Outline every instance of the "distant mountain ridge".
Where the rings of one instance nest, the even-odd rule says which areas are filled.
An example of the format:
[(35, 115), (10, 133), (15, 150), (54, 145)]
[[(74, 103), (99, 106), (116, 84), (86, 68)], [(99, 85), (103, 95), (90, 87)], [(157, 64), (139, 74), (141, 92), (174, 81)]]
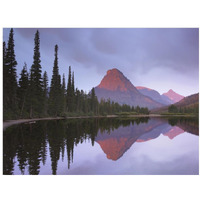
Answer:
[(165, 104), (156, 101), (149, 97), (144, 95), (138, 91), (138, 90), (118, 69), (114, 68), (115, 69), (108, 70), (107, 73), (102, 80), (100, 84), (96, 87), (95, 88), (95, 92), (97, 97), (99, 101), (102, 99), (109, 99), (112, 101), (117, 102), (120, 104), (127, 104), (133, 106), (148, 107), (149, 109), (161, 107)]
[(138, 91), (144, 95), (145, 95), (160, 103), (164, 105), (169, 105), (173, 103), (173, 101), (169, 98), (167, 96), (159, 95), (161, 94), (157, 91), (146, 87), (139, 86), (135, 87), (139, 90)]
[(166, 93), (162, 93), (164, 94), (162, 95), (167, 97), (174, 103), (178, 102), (184, 98), (185, 97), (175, 92), (171, 89)]

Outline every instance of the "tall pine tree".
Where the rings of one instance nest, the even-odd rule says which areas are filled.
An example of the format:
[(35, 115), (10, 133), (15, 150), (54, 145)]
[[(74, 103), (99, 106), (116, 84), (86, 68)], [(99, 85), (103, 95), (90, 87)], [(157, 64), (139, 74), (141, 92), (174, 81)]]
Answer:
[(74, 79), (74, 72), (72, 72), (72, 78), (71, 82), (72, 80), (71, 84), (72, 96), (72, 102), (71, 100), (72, 104), (71, 106), (72, 108), (72, 112), (76, 111), (75, 98), (75, 92)]
[(64, 114), (66, 111), (66, 85), (65, 80), (65, 76), (63, 73), (62, 85), (62, 89), (61, 87), (62, 93), (62, 110)]
[(7, 43), (3, 42), (3, 105), (4, 103), (3, 107), (3, 111), (4, 115), (7, 109), (8, 101), (8, 96), (7, 94), (8, 90), (7, 86), (8, 88), (8, 67), (6, 67), (6, 44)]
[(41, 116), (39, 115), (42, 113), (43, 107), (43, 102), (42, 104), (43, 98), (42, 81), (42, 77), (41, 73), (42, 73), (41, 67), (40, 52), (40, 42), (39, 31), (37, 30), (35, 35), (34, 42), (34, 49), (33, 64), (31, 68), (31, 79), (32, 89), (31, 102), (32, 100), (30, 111), (31, 115)]
[(29, 117), (32, 118), (33, 116), (33, 108), (32, 110), (34, 99), (33, 101), (34, 97), (33, 88), (34, 88), (33, 81), (33, 74), (31, 69), (29, 73), (29, 77), (28, 81), (29, 79), (29, 83), (28, 98), (28, 103), (29, 113)]
[(27, 67), (26, 63), (25, 63), (22, 70), (20, 75), (21, 75), (19, 80), (18, 97), (18, 102), (20, 113), (20, 117), (27, 117), (27, 115), (26, 111), (28, 111), (27, 104), (27, 98), (28, 94), (29, 84), (28, 76)]
[(10, 112), (15, 113), (17, 109), (17, 77), (16, 70), (17, 62), (15, 58), (15, 54), (14, 45), (15, 47), (14, 40), (14, 33), (13, 29), (11, 29), (9, 34), (9, 38), (7, 46), (7, 48), (5, 51), (5, 42), (3, 48), (3, 57), (4, 61), (3, 63), (4, 71), (4, 82), (3, 80), (4, 86), (4, 110), (5, 112), (9, 111)]
[(55, 45), (55, 57), (53, 71), (53, 75), (52, 75), (50, 91), (49, 98), (49, 113), (52, 115), (56, 116), (60, 115), (62, 107), (61, 104), (61, 98), (62, 100), (61, 91), (61, 81), (59, 73), (58, 62), (58, 45)]
[(73, 95), (75, 91), (74, 80), (74, 71), (72, 74), (72, 82), (71, 84), (72, 90)]
[(97, 114), (98, 108), (98, 102), (97, 98), (95, 94), (95, 90), (96, 89), (92, 88), (91, 93), (91, 102), (90, 100), (91, 106), (91, 111), (94, 113), (92, 114)]
[(71, 68), (71, 66), (69, 66), (68, 80), (67, 89), (66, 100), (67, 104), (66, 102), (67, 110), (68, 112), (72, 112), (73, 108), (72, 107), (73, 96), (72, 83)]
[(43, 100), (44, 105), (43, 103), (44, 108), (43, 106), (44, 116), (47, 116), (48, 106), (48, 78), (46, 70), (43, 75), (43, 94), (44, 102)]

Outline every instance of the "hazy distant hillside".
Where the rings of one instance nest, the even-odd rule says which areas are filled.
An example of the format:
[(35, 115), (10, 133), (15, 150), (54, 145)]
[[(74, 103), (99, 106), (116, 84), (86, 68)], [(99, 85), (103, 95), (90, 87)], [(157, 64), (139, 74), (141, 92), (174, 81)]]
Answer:
[(139, 92), (146, 96), (147, 96), (160, 103), (165, 105), (169, 105), (173, 103), (173, 101), (168, 97), (163, 95), (159, 95), (161, 94), (157, 91), (146, 87), (139, 86), (135, 87), (137, 88)]
[[(178, 109), (183, 109), (181, 110), (188, 109), (198, 109), (199, 105), (199, 93), (195, 94), (185, 97), (180, 101), (174, 104)], [(168, 112), (168, 107), (170, 106), (166, 106), (156, 109), (154, 109), (150, 112), (153, 113), (161, 113)]]

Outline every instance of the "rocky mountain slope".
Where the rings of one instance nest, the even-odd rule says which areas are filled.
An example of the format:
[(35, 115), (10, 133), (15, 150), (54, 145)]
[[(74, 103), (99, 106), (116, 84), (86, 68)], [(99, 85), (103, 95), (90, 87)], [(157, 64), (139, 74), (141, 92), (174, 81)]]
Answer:
[(112, 101), (117, 102), (122, 105), (123, 104), (127, 104), (133, 106), (148, 107), (149, 109), (161, 107), (164, 105), (158, 102), (157, 102), (151, 98), (140, 93), (137, 89), (118, 69), (114, 68), (115, 69), (108, 70), (107, 73), (102, 80), (100, 84), (96, 87), (95, 88), (95, 92), (97, 97), (99, 101), (102, 99), (109, 99)]

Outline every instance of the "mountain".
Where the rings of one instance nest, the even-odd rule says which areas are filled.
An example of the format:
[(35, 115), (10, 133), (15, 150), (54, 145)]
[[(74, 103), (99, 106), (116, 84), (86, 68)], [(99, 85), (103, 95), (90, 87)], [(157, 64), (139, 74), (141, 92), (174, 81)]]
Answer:
[[(198, 109), (199, 105), (199, 93), (195, 94), (185, 97), (180, 101), (174, 104), (179, 110), (181, 107), (182, 111), (183, 109), (187, 109), (191, 108), (194, 109)], [(161, 113), (168, 112), (168, 106), (165, 106), (163, 107), (151, 110), (151, 113)]]
[(164, 105), (140, 93), (137, 89), (118, 69), (114, 68), (115, 69), (108, 70), (107, 73), (102, 80), (100, 84), (96, 87), (95, 88), (95, 92), (97, 97), (99, 101), (102, 99), (109, 99), (112, 101), (117, 102), (122, 105), (123, 104), (127, 104), (133, 106), (148, 107), (149, 109), (161, 107)]
[(167, 97), (173, 102), (171, 103), (175, 103), (178, 102), (184, 98), (185, 97), (175, 92), (171, 89), (166, 93), (163, 93), (162, 95)]
[(151, 98), (157, 102), (158, 102), (165, 105), (169, 105), (173, 103), (173, 101), (166, 96), (163, 95), (159, 95), (161, 94), (157, 91), (146, 87), (139, 86), (135, 87), (137, 88), (139, 92), (146, 96), (150, 97)]
[(167, 101), (167, 105), (173, 104), (174, 102), (168, 97), (162, 94), (161, 97), (166, 103)]
[(180, 107), (187, 107), (194, 106), (198, 104), (199, 104), (199, 93), (195, 94), (185, 97), (180, 101), (174, 104), (175, 106)]

